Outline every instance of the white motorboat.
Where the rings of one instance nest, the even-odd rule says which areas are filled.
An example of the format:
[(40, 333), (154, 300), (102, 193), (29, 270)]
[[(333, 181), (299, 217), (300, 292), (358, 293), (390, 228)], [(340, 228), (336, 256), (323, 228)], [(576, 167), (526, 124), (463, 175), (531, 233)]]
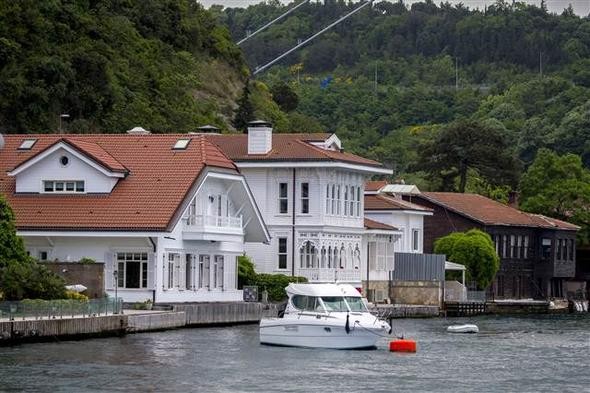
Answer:
[(453, 325), (448, 327), (446, 331), (453, 333), (478, 333), (479, 331), (477, 325), (471, 324), (464, 324), (462, 325)]
[(260, 323), (260, 344), (318, 348), (347, 349), (355, 349), (374, 348), (378, 339), (389, 334), (391, 330), (390, 325), (386, 322), (378, 319), (369, 312), (360, 293), (353, 286), (346, 284), (291, 284), (285, 289), (289, 298), (284, 314), (282, 318), (263, 318)]

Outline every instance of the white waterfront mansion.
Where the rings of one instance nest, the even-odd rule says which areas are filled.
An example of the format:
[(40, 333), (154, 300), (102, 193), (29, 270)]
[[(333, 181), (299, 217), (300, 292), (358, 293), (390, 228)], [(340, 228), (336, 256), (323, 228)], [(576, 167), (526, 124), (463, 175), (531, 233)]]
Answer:
[(111, 296), (116, 293), (127, 302), (151, 300), (155, 302), (242, 301), (242, 293), (237, 288), (237, 256), (242, 255), (248, 242), (269, 243), (270, 237), (250, 189), (232, 161), (203, 135), (150, 135), (140, 130), (132, 134), (114, 135), (7, 135), (0, 151), (0, 190), (15, 211), (17, 229), (31, 255), (41, 260), (74, 262), (86, 257), (105, 263), (104, 276), (105, 290)]
[(247, 134), (221, 135), (211, 135), (207, 138), (214, 143), (233, 161), (245, 177), (264, 218), (272, 238), (269, 244), (246, 244), (246, 252), (252, 259), (258, 271), (306, 277), (310, 282), (347, 282), (360, 288), (369, 268), (374, 269), (387, 281), (389, 271), (393, 269), (393, 245), (401, 233), (391, 226), (364, 219), (364, 184), (372, 175), (392, 173), (379, 163), (345, 152), (338, 137), (333, 134), (292, 134), (273, 133), (271, 126), (264, 122), (254, 122), (249, 125)]

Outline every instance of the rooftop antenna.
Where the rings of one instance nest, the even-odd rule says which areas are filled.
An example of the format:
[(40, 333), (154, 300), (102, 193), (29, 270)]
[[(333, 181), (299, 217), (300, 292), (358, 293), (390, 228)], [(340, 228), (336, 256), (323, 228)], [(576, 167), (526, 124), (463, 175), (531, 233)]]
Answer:
[(266, 24), (257, 30), (252, 33), (251, 34), (248, 30), (246, 37), (237, 42), (237, 45), (241, 45), (241, 44), (264, 30), (285, 17), (303, 5), (309, 2), (311, 0), (303, 0), (298, 4), (281, 15)]
[(255, 75), (265, 70), (280, 60), (298, 49), (333, 27), (359, 11), (366, 6), (373, 3), (374, 0), (368, 0), (358, 7), (353, 10), (310, 37), (304, 40), (296, 46), (285, 52), (273, 60), (266, 64), (260, 67), (256, 67), (255, 71), (252, 73)]

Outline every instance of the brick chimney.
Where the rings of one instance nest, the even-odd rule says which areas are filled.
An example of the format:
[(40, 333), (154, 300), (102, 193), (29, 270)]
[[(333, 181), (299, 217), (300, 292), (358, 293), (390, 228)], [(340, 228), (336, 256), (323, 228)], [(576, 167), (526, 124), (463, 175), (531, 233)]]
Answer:
[(270, 123), (260, 120), (249, 122), (247, 127), (248, 135), (248, 154), (267, 154), (272, 148), (272, 127)]

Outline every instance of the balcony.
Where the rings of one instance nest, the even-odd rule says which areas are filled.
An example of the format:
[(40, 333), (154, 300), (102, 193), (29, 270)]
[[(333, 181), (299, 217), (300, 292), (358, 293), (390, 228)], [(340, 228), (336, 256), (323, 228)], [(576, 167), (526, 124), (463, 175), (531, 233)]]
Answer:
[(182, 237), (186, 240), (200, 240), (223, 241), (232, 241), (241, 240), (236, 238), (244, 235), (243, 223), (242, 216), (234, 217), (227, 216), (201, 215), (192, 215), (185, 219)]
[(307, 278), (309, 282), (351, 282), (360, 282), (361, 280), (360, 270), (356, 269), (337, 269), (315, 268), (299, 268), (296, 274)]

